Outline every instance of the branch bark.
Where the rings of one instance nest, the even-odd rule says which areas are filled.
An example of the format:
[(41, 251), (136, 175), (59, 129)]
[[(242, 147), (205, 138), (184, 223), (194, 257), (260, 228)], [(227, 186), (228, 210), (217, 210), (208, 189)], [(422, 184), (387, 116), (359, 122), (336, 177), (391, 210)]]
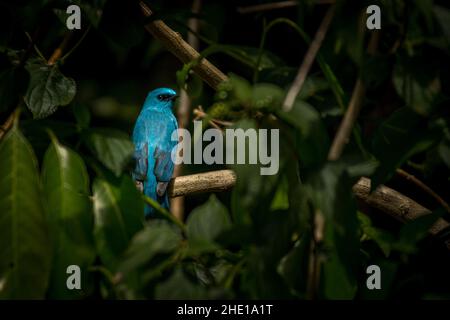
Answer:
[[(367, 205), (386, 213), (401, 222), (406, 222), (414, 220), (425, 215), (431, 214), (431, 211), (408, 197), (395, 190), (383, 185), (379, 186), (374, 192), (370, 192), (371, 182), (368, 178), (362, 177), (352, 188), (355, 196), (358, 200)], [(236, 174), (231, 170), (220, 170), (197, 174), (189, 175), (173, 178), (170, 183), (168, 191), (170, 197), (184, 196), (197, 193), (208, 192), (219, 192), (231, 189), (236, 183)], [(450, 228), (450, 223), (443, 219), (439, 218), (429, 231), (433, 235), (437, 235), (445, 229)], [(447, 245), (450, 250), (450, 242)]]
[[(199, 58), (200, 54), (182, 38), (180, 34), (176, 32), (169, 27), (161, 20), (154, 20), (147, 24), (145, 27), (152, 35), (162, 43), (164, 47), (177, 57), (181, 62), (186, 63)], [(227, 76), (205, 58), (203, 58), (193, 69), (206, 83), (214, 89), (217, 90), (219, 84), (227, 80)], [(152, 13), (150, 9), (145, 3), (141, 1), (140, 6), (143, 13), (146, 17), (151, 17)]]
[(169, 197), (176, 197), (205, 192), (221, 192), (232, 188), (236, 182), (236, 174), (231, 170), (220, 170), (218, 171), (214, 171), (198, 174), (189, 175), (173, 178), (169, 184), (168, 189)]

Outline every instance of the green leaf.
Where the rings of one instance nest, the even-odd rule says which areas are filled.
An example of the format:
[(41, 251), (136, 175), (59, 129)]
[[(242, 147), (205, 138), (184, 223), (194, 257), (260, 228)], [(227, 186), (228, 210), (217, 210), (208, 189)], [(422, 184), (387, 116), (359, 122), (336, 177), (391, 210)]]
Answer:
[(301, 239), (297, 241), (292, 249), (281, 259), (277, 269), (279, 274), (281, 275), (286, 284), (291, 290), (292, 294), (296, 295), (301, 297), (301, 293), (306, 291), (306, 282), (308, 266), (308, 257), (310, 245), (309, 238), (310, 237), (305, 234)]
[(37, 168), (37, 162), (32, 147), (15, 126), (2, 140), (0, 146), (0, 258), (0, 299), (39, 299), (44, 297), (48, 284), (52, 255), (52, 245), (48, 237), (48, 230), (41, 200), (39, 178)]
[(382, 251), (385, 256), (388, 257), (392, 249), (392, 245), (396, 240), (392, 235), (384, 230), (374, 227), (369, 217), (362, 213), (358, 212), (358, 218), (363, 232), (367, 237), (375, 242), (379, 247)]
[(72, 108), (76, 121), (79, 127), (84, 129), (88, 127), (90, 123), (91, 119), (91, 115), (88, 108), (84, 105), (78, 104), (74, 104)]
[(284, 210), (289, 208), (289, 193), (288, 182), (287, 180), (284, 176), (283, 178), (278, 185), (276, 192), (271, 204), (270, 209), (270, 210), (274, 211), (275, 210)]
[(360, 263), (359, 250), (358, 227), (356, 204), (351, 192), (352, 182), (346, 170), (346, 164), (341, 162), (328, 163), (320, 170), (309, 175), (306, 180), (308, 192), (314, 206), (323, 216), (325, 225), (324, 230), (324, 237), (323, 244), (326, 260), (323, 264), (323, 279), (322, 283), (323, 295), (329, 299), (348, 299), (353, 297), (356, 292), (356, 271)]
[(450, 137), (448, 136), (446, 136), (446, 137), (442, 139), (438, 146), (438, 153), (443, 162), (447, 165), (448, 168), (450, 168)]
[(178, 247), (182, 239), (180, 230), (168, 222), (163, 220), (154, 220), (149, 223), (139, 232), (134, 236), (125, 254), (119, 269), (125, 273), (144, 267), (148, 263), (158, 254), (168, 254), (174, 252)]
[(229, 77), (229, 85), (231, 85), (231, 98), (234, 98), (242, 104), (248, 104), (251, 102), (252, 98), (252, 87), (249, 82), (245, 79), (239, 76), (234, 74), (230, 74)]
[[(93, 216), (89, 194), (89, 178), (84, 162), (76, 152), (60, 144), (54, 137), (44, 157), (42, 173), (43, 188), (46, 201), (48, 218), (54, 243), (54, 253), (53, 267), (49, 293), (50, 298), (80, 298), (87, 295), (91, 285), (88, 270), (94, 261), (96, 254), (93, 241)], [(67, 275), (66, 270), (69, 265), (77, 265), (82, 269), (81, 290), (68, 290), (66, 286)]]
[(410, 108), (404, 107), (395, 112), (385, 121), (380, 126), (373, 139), (373, 154), (379, 160), (379, 164), (372, 178), (372, 189), (388, 180), (395, 172), (396, 168), (400, 167), (404, 162), (412, 156), (428, 149), (432, 146), (437, 138), (437, 133), (432, 132), (425, 127), (421, 117), (412, 111)]
[(123, 254), (127, 248), (132, 237), (143, 227), (144, 215), (144, 208), (141, 196), (130, 177), (124, 176), (120, 178), (96, 178), (93, 183), (94, 203), (94, 213), (95, 217), (94, 228), (94, 236), (97, 250), (104, 265), (111, 270), (115, 271)]
[(87, 132), (84, 140), (88, 147), (98, 160), (109, 169), (117, 176), (121, 174), (125, 167), (130, 161), (134, 151), (134, 146), (127, 134), (114, 129), (98, 128), (96, 129), (92, 129)]
[(309, 104), (301, 100), (297, 99), (294, 104), (291, 110), (287, 112), (280, 110), (276, 112), (277, 116), (296, 130), (295, 141), (295, 146), (301, 162), (308, 167), (314, 167), (318, 166), (325, 161), (328, 153), (329, 138), (321, 119), (319, 112)]
[(438, 5), (434, 5), (433, 8), (434, 13), (437, 20), (446, 38), (448, 43), (450, 43), (450, 10), (444, 7)]
[(157, 285), (155, 289), (155, 299), (161, 299), (180, 300), (187, 299), (192, 300), (203, 299), (207, 298), (207, 290), (199, 285), (192, 282), (184, 273), (181, 268), (177, 268), (169, 279)]
[(30, 82), (25, 97), (25, 103), (32, 112), (35, 119), (37, 119), (46, 117), (55, 112), (58, 106), (63, 106), (69, 104), (75, 96), (76, 90), (76, 84), (74, 80), (65, 76), (61, 73), (57, 64), (50, 66), (45, 63), (42, 59), (36, 58), (28, 61), (26, 65), (26, 68), (30, 74)]
[(399, 96), (405, 101), (406, 105), (419, 114), (424, 115), (428, 115), (432, 110), (438, 94), (441, 88), (439, 78), (429, 79), (425, 79), (419, 82), (420, 77), (414, 74), (409, 73), (401, 68), (396, 68), (394, 72), (393, 81), (396, 90)]
[(194, 240), (192, 241), (199, 240), (214, 241), (220, 234), (231, 226), (229, 215), (227, 208), (219, 201), (215, 195), (211, 195), (208, 201), (204, 204), (194, 209), (190, 214), (187, 221), (187, 234), (189, 241)]
[[(278, 180), (278, 175), (262, 175), (260, 170), (262, 166), (259, 164), (234, 164), (229, 166), (235, 171), (237, 177), (237, 181), (232, 194), (232, 209), (233, 223), (243, 225), (251, 222), (253, 213), (257, 218), (259, 212), (266, 209), (270, 206)], [(234, 124), (233, 128), (239, 128), (246, 132), (250, 129), (255, 130), (256, 126), (254, 120), (244, 119)], [(248, 159), (248, 154), (250, 139), (245, 139), (246, 156)], [(237, 144), (235, 142), (234, 147), (234, 154), (236, 155)], [(279, 164), (280, 169), (283, 164)]]
[(282, 100), (284, 97), (284, 91), (279, 87), (275, 85), (266, 83), (259, 83), (254, 85), (252, 95), (252, 103), (254, 107), (258, 108), (262, 108), (264, 107), (273, 109), (281, 105)]
[(323, 265), (323, 277), (322, 281), (323, 285), (323, 294), (326, 299), (348, 300), (354, 298), (356, 292), (357, 286), (355, 275), (350, 273), (346, 265), (346, 261), (334, 251), (328, 254), (327, 261)]

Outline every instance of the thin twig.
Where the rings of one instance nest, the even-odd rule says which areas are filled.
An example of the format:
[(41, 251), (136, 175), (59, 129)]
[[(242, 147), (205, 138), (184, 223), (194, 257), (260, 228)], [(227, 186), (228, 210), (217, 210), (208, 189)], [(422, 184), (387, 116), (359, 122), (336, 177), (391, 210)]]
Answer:
[[(277, 9), (281, 9), (293, 7), (297, 6), (299, 4), (298, 1), (279, 1), (281, 2), (276, 2), (264, 4), (241, 7), (238, 7), (237, 10), (240, 14), (248, 14), (253, 13), (273, 10)], [(315, 0), (314, 3), (317, 4), (331, 4), (335, 2), (335, 0)]]
[[(358, 78), (355, 85), (350, 102), (343, 119), (341, 122), (337, 132), (335, 136), (328, 154), (328, 160), (333, 161), (337, 160), (341, 155), (343, 151), (345, 146), (349, 142), (349, 137), (353, 129), (355, 121), (359, 115), (361, 109), (362, 103), (363, 98), (365, 94), (365, 87), (361, 78)], [(370, 55), (375, 53), (379, 38), (379, 33), (374, 31), (370, 39), (369, 45), (367, 50)]]
[(16, 115), (16, 111), (13, 111), (8, 117), (2, 126), (0, 132), (0, 141), (3, 137), (12, 127), (13, 126)]
[[(358, 78), (352, 96), (349, 106), (340, 125), (339, 129), (334, 139), (328, 155), (328, 161), (335, 161), (340, 157), (345, 146), (353, 129), (354, 124), (359, 114), (365, 92), (365, 88), (361, 78)], [(315, 275), (315, 286), (310, 287), (311, 292), (307, 294), (313, 298), (317, 289), (318, 284), (319, 286), (321, 265), (320, 254), (318, 251), (317, 246), (321, 243), (314, 238), (313, 245), (310, 254), (310, 259), (314, 259), (313, 263), (310, 263), (310, 267), (318, 268), (315, 270), (309, 270), (309, 273)], [(378, 33), (374, 33), (369, 41), (368, 52), (372, 54), (375, 52), (378, 41)], [(313, 224), (314, 234), (318, 233), (323, 233), (325, 226), (325, 222), (321, 224)], [(316, 228), (321, 228), (320, 230), (316, 230)]]
[[(189, 120), (190, 111), (191, 107), (191, 101), (185, 89), (181, 89), (181, 93), (177, 116), (178, 124), (179, 128), (183, 129), (187, 127)], [(187, 43), (192, 46), (192, 48), (198, 51), (199, 47), (199, 42), (197, 36), (199, 29), (199, 20), (195, 18), (190, 18), (188, 22), (188, 30), (192, 31), (188, 32), (187, 39)], [(173, 215), (181, 221), (183, 221), (184, 217), (184, 197), (178, 197), (171, 200), (171, 211)], [(200, 13), (201, 9), (201, 0), (193, 0), (192, 7), (192, 13), (196, 14)], [(182, 164), (175, 165), (173, 176), (176, 177), (182, 175)]]
[(64, 51), (65, 51), (68, 46), (73, 35), (73, 32), (68, 31), (65, 35), (62, 42), (61, 43), (54, 51), (50, 58), (48, 60), (47, 64), (49, 65), (53, 65), (57, 62), (56, 61), (60, 59)]
[(215, 125), (230, 126), (234, 125), (233, 124), (233, 122), (221, 120), (213, 118), (209, 118), (208, 114), (205, 112), (204, 112), (202, 107), (200, 105), (199, 107), (194, 109), (193, 112), (193, 113), (196, 117), (196, 119), (203, 119), (208, 118), (211, 125), (215, 127)]
[(292, 85), (291, 86), (287, 94), (283, 104), (283, 110), (287, 111), (291, 110), (297, 96), (302, 88), (306, 78), (324, 39), (334, 15), (335, 9), (334, 5), (329, 8), (318, 29), (312, 42), (307, 51), (305, 56)]
[(397, 168), (396, 173), (400, 176), (411, 182), (424, 191), (436, 200), (440, 205), (446, 209), (446, 211), (450, 213), (450, 207), (447, 202), (443, 199), (433, 190), (423, 182), (417, 178), (413, 175), (407, 172), (402, 169), (398, 169)]

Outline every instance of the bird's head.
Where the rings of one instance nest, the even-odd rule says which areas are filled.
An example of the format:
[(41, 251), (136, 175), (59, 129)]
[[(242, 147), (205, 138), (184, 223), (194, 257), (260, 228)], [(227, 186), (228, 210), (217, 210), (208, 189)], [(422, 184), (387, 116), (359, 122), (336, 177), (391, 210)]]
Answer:
[(174, 100), (178, 97), (176, 93), (173, 89), (169, 88), (159, 88), (150, 92), (147, 97), (144, 106), (146, 108), (157, 108), (155, 109), (167, 108), (172, 109)]

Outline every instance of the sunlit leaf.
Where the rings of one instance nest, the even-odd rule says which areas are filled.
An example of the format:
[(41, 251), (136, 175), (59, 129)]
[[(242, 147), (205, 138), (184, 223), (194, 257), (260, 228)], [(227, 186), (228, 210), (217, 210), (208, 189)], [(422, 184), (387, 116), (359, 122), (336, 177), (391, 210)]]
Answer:
[[(46, 201), (47, 214), (50, 222), (52, 238), (55, 244), (52, 274), (49, 295), (54, 298), (68, 298), (81, 297), (87, 294), (92, 285), (89, 281), (89, 273), (85, 271), (93, 263), (96, 256), (93, 239), (93, 216), (89, 194), (89, 180), (86, 167), (80, 156), (72, 150), (60, 144), (54, 137), (52, 143), (46, 153), (44, 159), (42, 173), (43, 188)], [(81, 283), (83, 290), (68, 290), (66, 286), (67, 275), (66, 270), (69, 265), (77, 265), (83, 270)]]
[(114, 271), (118, 268), (119, 262), (128, 246), (131, 239), (143, 226), (144, 217), (143, 208), (143, 202), (139, 193), (130, 177), (124, 176), (117, 179), (95, 178), (93, 185), (93, 199), (95, 220), (94, 234), (96, 246), (101, 259), (105, 266)]
[(32, 148), (18, 129), (14, 127), (2, 140), (0, 144), (0, 255), (0, 298), (7, 299), (40, 299), (44, 297), (48, 285), (52, 255), (52, 246), (48, 234), (48, 228), (41, 199), (39, 178), (37, 168), (37, 162)]

